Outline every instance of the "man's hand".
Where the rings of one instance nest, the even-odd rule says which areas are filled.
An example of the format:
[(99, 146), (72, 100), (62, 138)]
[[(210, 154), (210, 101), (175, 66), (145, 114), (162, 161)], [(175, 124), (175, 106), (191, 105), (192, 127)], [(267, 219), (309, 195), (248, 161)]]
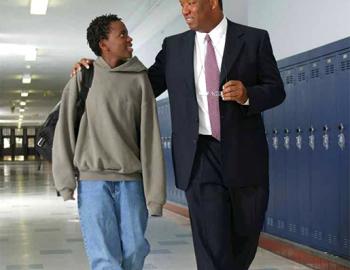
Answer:
[(92, 64), (94, 60), (90, 59), (82, 58), (79, 62), (74, 65), (72, 70), (71, 71), (71, 77), (75, 75), (76, 75), (77, 72), (81, 70), (81, 66), (85, 66), (88, 70), (90, 64)]
[(240, 104), (243, 105), (248, 99), (247, 90), (241, 81), (236, 81), (233, 80), (229, 81), (223, 85), (223, 89), (221, 93), (221, 96), (224, 101), (235, 101)]

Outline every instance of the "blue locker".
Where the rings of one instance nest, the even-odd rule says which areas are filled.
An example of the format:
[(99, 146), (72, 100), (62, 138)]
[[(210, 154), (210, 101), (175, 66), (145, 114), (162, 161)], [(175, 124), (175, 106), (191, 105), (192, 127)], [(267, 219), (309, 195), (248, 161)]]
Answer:
[(349, 108), (350, 104), (350, 50), (341, 52), (337, 56), (337, 69), (335, 77), (337, 93), (336, 100), (337, 105), (336, 107), (338, 118), (337, 124), (338, 126), (337, 133), (339, 158), (338, 169), (340, 175), (339, 179), (340, 191), (340, 208), (339, 206), (340, 214), (339, 245), (339, 251), (340, 255), (345, 257), (350, 255), (350, 245), (349, 241), (350, 233), (350, 203), (349, 196), (350, 192), (349, 177), (349, 161), (350, 163), (349, 154), (350, 156), (349, 147), (349, 130), (350, 118), (349, 116), (350, 112)]
[(297, 173), (296, 154), (297, 150), (295, 136), (296, 138), (296, 129), (298, 125), (296, 121), (297, 105), (297, 90), (296, 77), (297, 79), (296, 67), (292, 67), (286, 71), (286, 79), (285, 90), (287, 95), (284, 104), (285, 109), (284, 113), (285, 115), (283, 123), (283, 146), (282, 148), (284, 153), (286, 165), (285, 170), (286, 170), (285, 185), (286, 194), (285, 198), (286, 202), (286, 209), (290, 209), (290, 211), (284, 211), (286, 218), (286, 226), (284, 236), (291, 240), (296, 240), (298, 217), (296, 207), (298, 203), (297, 198), (298, 194), (294, 191), (297, 184)]
[(294, 192), (296, 195), (296, 209), (297, 221), (295, 221), (296, 225), (296, 239), (300, 242), (309, 243), (309, 225), (311, 212), (310, 201), (310, 155), (311, 149), (309, 146), (309, 131), (311, 122), (310, 103), (312, 100), (308, 77), (309, 65), (306, 61), (297, 67), (296, 89), (296, 106), (297, 108), (295, 117), (296, 127), (295, 141), (296, 151), (296, 184), (295, 188), (297, 188), (299, 192)]

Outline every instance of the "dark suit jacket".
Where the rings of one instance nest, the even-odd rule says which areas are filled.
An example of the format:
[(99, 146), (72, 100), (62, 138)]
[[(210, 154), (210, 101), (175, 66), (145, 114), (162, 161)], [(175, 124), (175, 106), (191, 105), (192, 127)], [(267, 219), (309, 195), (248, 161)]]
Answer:
[[(226, 185), (235, 187), (268, 184), (268, 150), (261, 112), (279, 104), (285, 99), (285, 92), (278, 68), (272, 50), (268, 34), (266, 31), (241, 25), (228, 21), (228, 25), (220, 78), (221, 87), (227, 80), (241, 80), (247, 89), (250, 105), (244, 106), (234, 102), (220, 100), (222, 160), (223, 180)], [(199, 125), (198, 108), (195, 91), (193, 59), (194, 57), (195, 31), (188, 31), (180, 34), (165, 38), (162, 48), (156, 58), (156, 62), (149, 68), (149, 76), (156, 97), (168, 88), (172, 126), (172, 149), (176, 186), (184, 190), (188, 187), (197, 145)]]

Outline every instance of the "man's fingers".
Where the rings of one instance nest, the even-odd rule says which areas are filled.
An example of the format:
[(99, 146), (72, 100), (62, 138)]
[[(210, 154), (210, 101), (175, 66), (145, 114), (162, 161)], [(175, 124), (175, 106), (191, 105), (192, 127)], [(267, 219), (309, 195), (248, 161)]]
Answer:
[(91, 63), (89, 59), (83, 58), (81, 59), (80, 59), (79, 63), (85, 67), (85, 68), (89, 69), (89, 67), (90, 63)]
[(231, 80), (227, 82), (223, 85), (223, 90), (224, 90), (229, 87), (232, 86), (237, 86), (241, 85), (241, 81), (233, 80)]
[(80, 63), (76, 63), (73, 67), (72, 71), (71, 69), (71, 75), (70, 73), (71, 77), (77, 74), (77, 71), (78, 73), (81, 69), (81, 64)]

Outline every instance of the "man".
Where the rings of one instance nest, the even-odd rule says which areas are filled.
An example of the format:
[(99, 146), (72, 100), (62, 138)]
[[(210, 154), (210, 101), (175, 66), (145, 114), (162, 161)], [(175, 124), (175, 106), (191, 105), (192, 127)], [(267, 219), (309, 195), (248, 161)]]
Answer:
[(70, 80), (63, 92), (58, 123), (56, 127), (53, 146), (53, 174), (56, 186), (65, 201), (74, 199), (73, 195), (76, 185), (74, 174), (74, 166), (79, 170), (78, 193), (78, 204), (81, 228), (85, 247), (92, 270), (112, 269), (117, 270), (142, 270), (145, 258), (149, 252), (149, 245), (144, 236), (147, 224), (148, 214), (160, 216), (165, 202), (165, 174), (155, 100), (145, 67), (136, 57), (132, 58), (132, 41), (124, 24), (118, 16), (110, 14), (97, 17), (90, 24), (87, 30), (87, 37), (90, 48), (97, 56), (94, 66), (94, 75), (92, 85), (86, 100), (86, 110), (81, 120), (78, 135), (75, 139), (74, 126), (77, 96), (80, 89), (81, 73)]
[(176, 186), (186, 192), (190, 215), (196, 259), (198, 270), (247, 270), (255, 255), (268, 201), (268, 150), (261, 112), (280, 104), (285, 98), (283, 83), (280, 77), (267, 32), (231, 22), (224, 17), (221, 0), (180, 0), (183, 15), (190, 30), (177, 35), (165, 38), (162, 47), (148, 73), (156, 97), (168, 89), (172, 123), (172, 149)]

